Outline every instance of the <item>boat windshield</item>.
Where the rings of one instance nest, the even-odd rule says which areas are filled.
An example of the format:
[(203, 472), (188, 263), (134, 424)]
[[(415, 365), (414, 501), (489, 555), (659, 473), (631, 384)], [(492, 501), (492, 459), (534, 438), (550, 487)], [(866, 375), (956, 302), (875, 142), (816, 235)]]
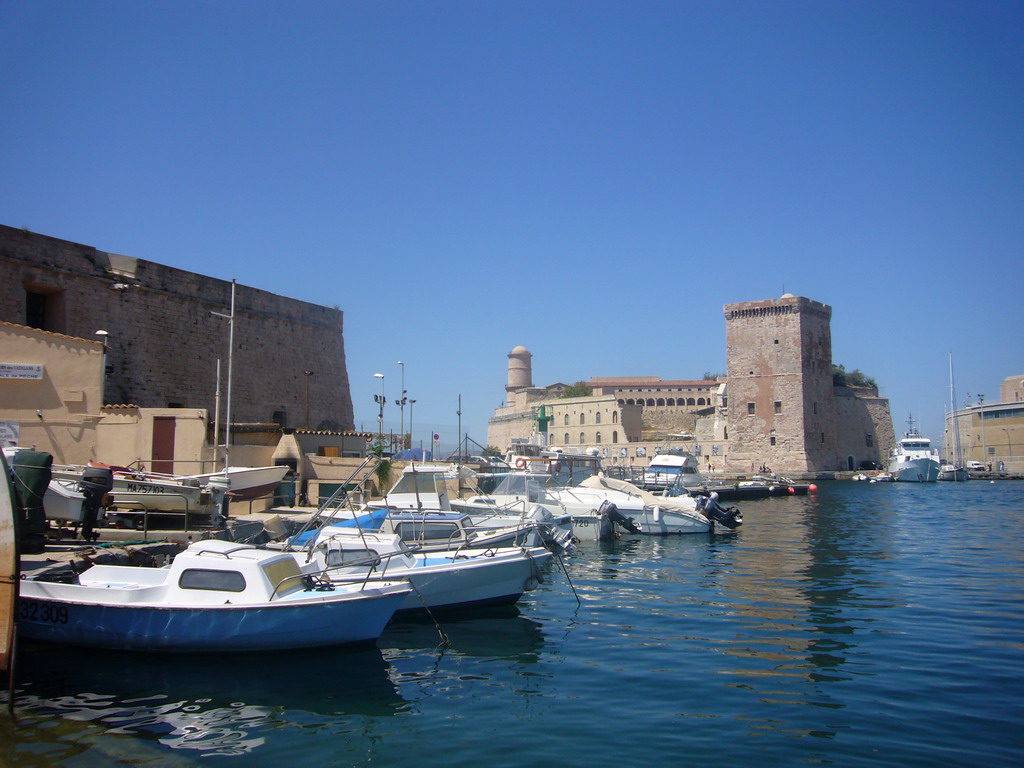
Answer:
[[(436, 494), (444, 491), (444, 477), (442, 473), (404, 472), (389, 493), (394, 494), (413, 494), (417, 493)], [(436, 482), (440, 480), (440, 489)]]

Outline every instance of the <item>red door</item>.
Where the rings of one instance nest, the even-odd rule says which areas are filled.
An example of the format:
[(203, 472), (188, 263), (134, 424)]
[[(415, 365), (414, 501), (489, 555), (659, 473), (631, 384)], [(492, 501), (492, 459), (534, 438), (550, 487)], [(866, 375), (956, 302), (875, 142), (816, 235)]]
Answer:
[(154, 418), (152, 449), (152, 471), (170, 474), (174, 474), (174, 453), (176, 417), (159, 416)]

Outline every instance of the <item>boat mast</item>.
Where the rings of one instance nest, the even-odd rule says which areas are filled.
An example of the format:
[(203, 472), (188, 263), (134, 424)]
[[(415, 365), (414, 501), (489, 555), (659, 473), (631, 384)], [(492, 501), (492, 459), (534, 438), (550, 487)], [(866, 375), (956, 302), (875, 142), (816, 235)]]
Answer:
[[(234, 337), (235, 304), (236, 286), (236, 280), (233, 278), (231, 289), (231, 303), (230, 314), (225, 314), (218, 312), (210, 312), (216, 316), (229, 319), (229, 345), (227, 383), (224, 456), (224, 468), (226, 473), (229, 466), (229, 458), (231, 442), (231, 424), (232, 384)], [(218, 390), (219, 388), (219, 366), (218, 368)], [(219, 398), (218, 400), (218, 411), (219, 409)]]
[(956, 460), (954, 467), (954, 479), (956, 479), (956, 471), (962, 468), (963, 464), (959, 428), (959, 423), (956, 410), (956, 405), (952, 353), (950, 352), (949, 356), (950, 378), (951, 415), (954, 437)]

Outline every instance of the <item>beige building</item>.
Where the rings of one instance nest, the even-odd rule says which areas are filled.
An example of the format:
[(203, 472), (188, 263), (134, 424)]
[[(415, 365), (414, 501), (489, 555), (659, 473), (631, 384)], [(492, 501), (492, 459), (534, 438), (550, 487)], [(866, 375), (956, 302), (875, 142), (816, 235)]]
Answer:
[(755, 472), (764, 465), (778, 471), (810, 473), (857, 469), (871, 462), (882, 464), (895, 441), (888, 402), (874, 388), (833, 385), (830, 326), (832, 309), (826, 305), (788, 294), (778, 299), (725, 305), (728, 373), (723, 381), (694, 380), (668, 381), (655, 377), (591, 378), (592, 397), (564, 399), (559, 396), (565, 384), (535, 387), (532, 380), (532, 355), (521, 345), (509, 353), (507, 404), (496, 410), (489, 423), (488, 444), (503, 450), (514, 440), (530, 439), (572, 450), (596, 449), (612, 463), (645, 466), (658, 448), (682, 446), (699, 458), (703, 468), (740, 473)]
[(979, 462), (992, 470), (1016, 473), (1024, 472), (1024, 374), (1005, 378), (1000, 388), (1001, 402), (989, 403), (981, 402), (958, 410), (951, 414), (947, 413), (942, 450), (943, 461), (951, 464), (956, 462), (956, 430), (958, 430), (962, 462)]

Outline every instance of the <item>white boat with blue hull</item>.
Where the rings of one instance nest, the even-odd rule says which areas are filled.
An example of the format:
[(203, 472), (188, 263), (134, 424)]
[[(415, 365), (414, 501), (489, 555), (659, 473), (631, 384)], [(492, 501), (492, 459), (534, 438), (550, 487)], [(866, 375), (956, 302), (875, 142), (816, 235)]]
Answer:
[(935, 482), (939, 479), (940, 467), (938, 453), (931, 445), (930, 439), (922, 436), (914, 425), (914, 420), (912, 416), (908, 418), (908, 429), (894, 450), (889, 461), (888, 470), (895, 480), (901, 482)]
[(412, 549), (396, 535), (328, 527), (322, 529), (315, 542), (300, 552), (294, 553), (302, 568), (332, 580), (358, 578), (370, 565), (375, 578), (409, 581), (413, 589), (399, 608), (399, 612), (417, 612), (425, 610), (458, 610), (491, 605), (513, 604), (528, 590), (540, 582), (543, 568), (552, 560), (553, 554), (543, 547), (512, 547), (425, 552)]
[(408, 582), (358, 581), (324, 586), (302, 571), (293, 555), (217, 540), (194, 542), (165, 568), (95, 565), (78, 576), (78, 583), (71, 584), (31, 580), (20, 581), (18, 632), (21, 637), (64, 644), (133, 651), (182, 652), (235, 652), (319, 647), (375, 641), (412, 589)]

